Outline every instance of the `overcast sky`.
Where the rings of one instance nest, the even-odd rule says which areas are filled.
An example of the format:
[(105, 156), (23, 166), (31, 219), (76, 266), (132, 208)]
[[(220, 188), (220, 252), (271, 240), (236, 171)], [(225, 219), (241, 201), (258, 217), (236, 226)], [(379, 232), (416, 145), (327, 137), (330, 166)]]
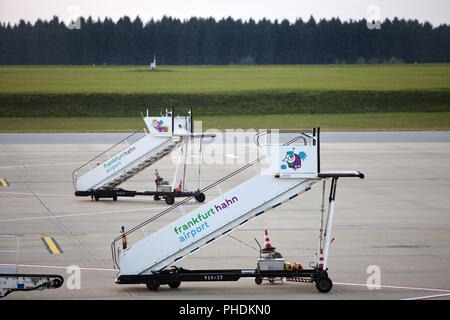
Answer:
[(139, 15), (145, 23), (152, 18), (158, 19), (165, 15), (185, 19), (193, 16), (200, 17), (213, 17), (218, 19), (229, 16), (246, 20), (250, 18), (257, 20), (264, 18), (295, 21), (299, 16), (306, 21), (312, 14), (316, 19), (338, 17), (342, 20), (369, 18), (373, 20), (382, 20), (395, 17), (431, 22), (434, 26), (445, 23), (450, 24), (450, 0), (190, 0), (96, 0), (0, 0), (0, 21), (15, 23), (22, 19), (34, 22), (39, 18), (49, 20), (55, 15), (65, 22), (69, 22), (79, 16), (98, 18), (110, 17), (115, 21), (126, 14), (132, 19)]

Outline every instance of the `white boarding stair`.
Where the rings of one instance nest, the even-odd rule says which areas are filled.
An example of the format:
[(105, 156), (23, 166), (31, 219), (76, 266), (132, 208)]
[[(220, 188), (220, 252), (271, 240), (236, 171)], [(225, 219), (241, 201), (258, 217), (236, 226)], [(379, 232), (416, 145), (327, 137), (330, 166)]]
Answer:
[(156, 137), (146, 133), (142, 138), (129, 145), (114, 155), (78, 177), (77, 174), (84, 165), (74, 172), (74, 183), (77, 191), (86, 191), (94, 189), (113, 189), (119, 185), (167, 155), (183, 141), (183, 138), (179, 136), (165, 137)]
[[(192, 133), (192, 111), (189, 112), (189, 116), (185, 117), (173, 117), (173, 110), (169, 113), (166, 109), (166, 116), (150, 116), (147, 109), (147, 116), (142, 118), (146, 124), (148, 131), (144, 128), (144, 134), (141, 138), (137, 131), (77, 169), (72, 173), (74, 186), (77, 191), (86, 191), (102, 189), (113, 189), (127, 180), (170, 153), (174, 149), (184, 141), (183, 137), (188, 136)], [(117, 150), (120, 146), (121, 150)]]
[[(122, 237), (117, 237), (113, 242), (111, 247), (114, 264), (120, 268), (119, 276), (124, 275), (145, 275), (160, 271), (191, 255), (250, 221), (307, 191), (325, 179), (335, 176), (364, 177), (360, 172), (355, 172), (320, 174), (319, 159), (319, 141), (313, 136), (307, 136), (310, 142), (303, 145), (292, 145), (288, 143), (281, 146), (267, 146), (265, 151), (271, 168), (248, 180), (226, 192), (152, 233), (120, 252), (118, 260), (116, 254), (116, 244), (121, 243)], [(129, 230), (123, 236), (141, 230), (143, 226), (170, 212), (189, 200), (188, 198), (183, 201), (167, 209), (141, 224)], [(250, 163), (199, 191), (204, 192), (259, 162), (267, 157), (263, 156)], [(297, 165), (286, 165), (287, 156), (303, 155), (303, 163), (301, 168)]]

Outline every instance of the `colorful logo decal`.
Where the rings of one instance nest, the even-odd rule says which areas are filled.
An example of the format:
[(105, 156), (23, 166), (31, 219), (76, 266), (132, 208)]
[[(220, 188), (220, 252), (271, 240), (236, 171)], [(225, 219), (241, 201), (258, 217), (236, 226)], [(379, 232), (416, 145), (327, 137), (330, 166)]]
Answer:
[(302, 162), (303, 161), (307, 158), (307, 154), (306, 153), (302, 151), (297, 154), (296, 155), (294, 151), (288, 151), (282, 161), (287, 163), (287, 167), (286, 165), (281, 165), (281, 169), (286, 170), (284, 169), (290, 168), (295, 170), (299, 168), (301, 168)]
[(159, 132), (168, 132), (168, 127), (166, 126), (162, 126), (164, 122), (161, 120), (159, 121), (155, 119), (155, 120), (152, 121), (152, 126)]

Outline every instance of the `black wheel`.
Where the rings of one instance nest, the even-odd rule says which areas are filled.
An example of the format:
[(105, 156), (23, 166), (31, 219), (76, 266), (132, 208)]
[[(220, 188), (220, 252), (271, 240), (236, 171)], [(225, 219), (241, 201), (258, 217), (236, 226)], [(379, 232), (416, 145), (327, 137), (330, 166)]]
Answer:
[(174, 281), (168, 284), (170, 288), (175, 289), (179, 287), (181, 283), (182, 282), (177, 280), (175, 281)]
[(317, 289), (322, 293), (326, 293), (330, 291), (331, 290), (333, 285), (331, 279), (330, 279), (327, 277), (320, 277), (315, 281)]
[(201, 203), (205, 201), (205, 195), (202, 193), (201, 193), (197, 195), (196, 194), (195, 198), (197, 201)]
[(99, 201), (99, 197), (95, 197), (95, 201)]
[(263, 280), (262, 277), (257, 276), (256, 278), (255, 276), (255, 282), (258, 286), (259, 285), (261, 284)]
[(113, 199), (113, 201), (117, 201), (117, 196), (114, 196)]
[(58, 288), (62, 286), (63, 282), (59, 279), (54, 279), (52, 285), (53, 283), (53, 287), (55, 288)]
[(269, 280), (268, 278), (269, 282), (273, 284), (275, 282), (275, 278), (269, 278)]
[(155, 195), (154, 198), (155, 201), (159, 201), (161, 198), (157, 195)]
[(165, 202), (169, 205), (173, 205), (175, 200), (174, 201), (174, 197), (171, 195), (167, 195), (165, 198)]
[(157, 290), (160, 286), (160, 283), (154, 280), (151, 281), (146, 284), (146, 285), (149, 290), (153, 291)]

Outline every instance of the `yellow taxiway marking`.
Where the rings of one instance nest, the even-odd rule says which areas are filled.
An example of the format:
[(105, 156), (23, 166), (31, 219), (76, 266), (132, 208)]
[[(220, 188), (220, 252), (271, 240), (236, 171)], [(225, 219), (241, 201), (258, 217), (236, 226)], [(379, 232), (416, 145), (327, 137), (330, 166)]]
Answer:
[(56, 241), (53, 237), (43, 237), (41, 238), (48, 251), (52, 254), (62, 254), (63, 252)]
[(7, 187), (9, 186), (9, 184), (4, 178), (0, 178), (0, 186)]

